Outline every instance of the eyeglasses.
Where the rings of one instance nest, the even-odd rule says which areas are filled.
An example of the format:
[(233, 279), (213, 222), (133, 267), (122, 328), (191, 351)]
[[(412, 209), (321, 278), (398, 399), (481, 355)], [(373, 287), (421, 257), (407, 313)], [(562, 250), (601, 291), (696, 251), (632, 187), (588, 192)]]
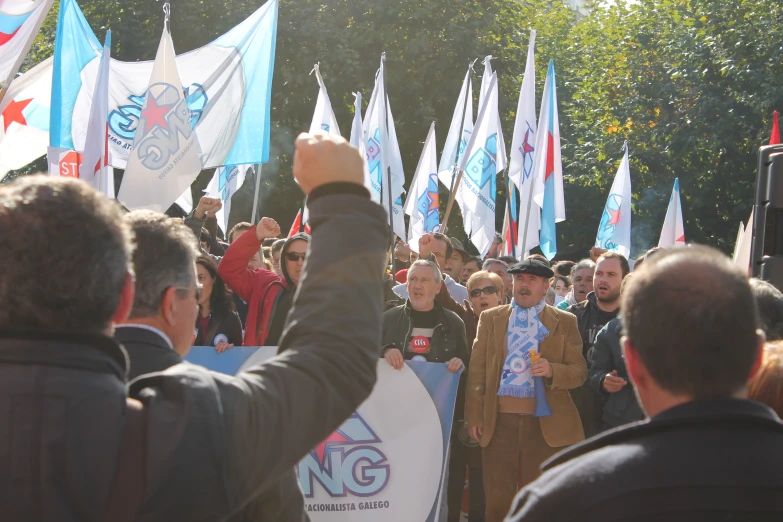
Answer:
[(303, 254), (291, 252), (286, 254), (287, 261), (296, 262), (300, 260), (304, 261), (306, 257), (306, 254), (302, 253)]
[(476, 289), (471, 290), (470, 295), (472, 297), (478, 297), (483, 294), (488, 295), (497, 294), (497, 289), (493, 286), (488, 286), (484, 288)]
[(176, 287), (174, 288), (178, 290), (195, 291), (195, 298), (197, 302), (201, 299), (203, 291), (203, 285), (198, 284), (200, 285), (198, 285), (194, 287)]

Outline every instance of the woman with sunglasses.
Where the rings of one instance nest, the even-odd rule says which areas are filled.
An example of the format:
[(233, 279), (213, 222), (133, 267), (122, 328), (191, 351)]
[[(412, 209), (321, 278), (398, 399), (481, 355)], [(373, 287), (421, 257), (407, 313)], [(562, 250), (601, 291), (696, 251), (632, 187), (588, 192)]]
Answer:
[(238, 315), (234, 310), (233, 301), (223, 281), (218, 274), (216, 264), (209, 256), (200, 255), (196, 263), (198, 278), (198, 284), (203, 287), (198, 298), (199, 312), (196, 322), (196, 337), (194, 345), (199, 346), (214, 346), (218, 353), (242, 344), (242, 326)]

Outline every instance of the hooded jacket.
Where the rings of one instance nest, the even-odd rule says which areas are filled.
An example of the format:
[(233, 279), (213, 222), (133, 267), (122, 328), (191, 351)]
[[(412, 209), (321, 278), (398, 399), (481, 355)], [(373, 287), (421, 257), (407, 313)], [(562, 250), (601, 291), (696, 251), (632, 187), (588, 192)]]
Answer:
[(295, 286), (287, 272), (284, 257), (292, 242), (296, 240), (310, 241), (310, 236), (306, 234), (297, 234), (287, 239), (281, 252), (281, 268), (284, 275), (282, 279), (275, 273), (264, 268), (250, 270), (247, 266), (250, 259), (261, 248), (262, 242), (256, 237), (256, 229), (252, 228), (246, 231), (230, 245), (218, 268), (218, 272), (228, 286), (241, 298), (249, 304), (243, 346), (264, 346), (268, 340), (273, 314), (277, 308), (282, 313), (287, 314), (292, 299)]

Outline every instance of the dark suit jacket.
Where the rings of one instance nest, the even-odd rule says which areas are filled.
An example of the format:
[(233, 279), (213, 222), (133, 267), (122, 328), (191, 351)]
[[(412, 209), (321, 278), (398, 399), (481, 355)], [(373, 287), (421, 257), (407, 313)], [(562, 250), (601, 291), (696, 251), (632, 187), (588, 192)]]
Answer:
[(160, 335), (146, 329), (129, 326), (116, 327), (115, 338), (117, 342), (124, 346), (129, 358), (128, 382), (141, 375), (162, 371), (181, 362), (181, 358)]
[(646, 421), (612, 430), (560, 453), (543, 465), (545, 473), (518, 494), (507, 521), (632, 521), (645, 522), (782, 521), (783, 514), (783, 424), (773, 411), (762, 403), (736, 399), (711, 399), (690, 402), (669, 409)]

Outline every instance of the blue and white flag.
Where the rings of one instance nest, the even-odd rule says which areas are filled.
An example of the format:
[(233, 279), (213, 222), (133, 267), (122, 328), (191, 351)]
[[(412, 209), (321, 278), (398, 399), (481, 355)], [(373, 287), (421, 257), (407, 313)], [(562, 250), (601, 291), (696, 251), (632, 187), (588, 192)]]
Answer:
[(13, 80), (26, 56), (33, 41), (53, 4), (53, 0), (1, 0), (0, 5), (0, 89), (7, 88)]
[(220, 198), (223, 207), (216, 214), (218, 224), (226, 235), (228, 231), (228, 222), (230, 214), (233, 195), (240, 189), (244, 182), (248, 172), (254, 168), (250, 165), (241, 165), (237, 166), (220, 167), (216, 169), (212, 179), (205, 190), (206, 195), (213, 198)]
[(440, 228), (438, 183), (436, 141), (435, 136), (435, 123), (433, 122), (430, 128), (417, 169), (411, 184), (405, 206), (405, 213), (410, 216), (407, 242), (411, 249), (418, 252), (419, 239), (426, 233), (438, 232)]
[(166, 22), (144, 101), (130, 156), (117, 199), (130, 210), (143, 209), (165, 212), (194, 181), (202, 169), (196, 132), (190, 125), (190, 112), (185, 99), (176, 65), (173, 45)]
[(497, 174), (505, 168), (505, 156), (500, 154), (502, 146), (499, 129), (497, 75), (493, 73), (488, 88), (484, 104), (480, 109), (477, 122), (460, 164), (460, 170), (464, 172), (459, 189), (463, 193), (463, 197), (472, 214), (471, 242), (475, 245), (482, 257), (487, 253), (495, 237), (496, 183)]
[(364, 119), (364, 131), (366, 143), (366, 154), (372, 186), (371, 194), (386, 210), (388, 215), (392, 216), (391, 222), (394, 233), (401, 238), (406, 238), (402, 197), (404, 190), (404, 171), (392, 113), (385, 86), (385, 54), (381, 60), (380, 68), (376, 76), (375, 87)]
[(539, 236), (541, 208), (533, 202), (533, 184), (535, 179), (532, 175), (535, 150), (537, 123), (536, 116), (535, 83), (535, 56), (534, 52), (536, 31), (532, 29), (530, 37), (525, 71), (518, 102), (514, 132), (511, 149), (508, 175), (512, 183), (519, 189), (520, 197), (518, 234), (515, 242), (516, 246), (515, 257), (520, 258), (539, 244)]
[(624, 146), (624, 154), (609, 194), (599, 226), (595, 246), (619, 253), (628, 259), (630, 255), (631, 237), (631, 208), (632, 198), (631, 181), (627, 141)]
[[(255, 164), (268, 162), (269, 152), (271, 92), (277, 25), (278, 0), (270, 0), (244, 21), (206, 46), (175, 57), (190, 112), (190, 125), (195, 129), (201, 149), (202, 164), (207, 168), (228, 165)], [(61, 0), (54, 56), (50, 145), (59, 148), (81, 150), (84, 145), (90, 103), (96, 79), (101, 48), (75, 0)], [(140, 118), (154, 62), (123, 62), (112, 60), (109, 111), (110, 156), (113, 167), (125, 168)]]
[[(449, 372), (445, 363), (407, 361), (402, 370), (395, 370), (383, 358), (377, 362), (378, 380), (370, 396), (338, 429), (312, 449), (298, 464), (297, 471), (308, 514), (312, 522), (392, 522), (409, 521), (438, 522), (444, 490), (444, 473), (454, 415), (459, 374)], [(185, 359), (213, 370), (230, 374), (248, 369), (275, 357), (276, 347), (252, 348), (238, 347), (217, 355), (213, 347), (193, 347)]]

